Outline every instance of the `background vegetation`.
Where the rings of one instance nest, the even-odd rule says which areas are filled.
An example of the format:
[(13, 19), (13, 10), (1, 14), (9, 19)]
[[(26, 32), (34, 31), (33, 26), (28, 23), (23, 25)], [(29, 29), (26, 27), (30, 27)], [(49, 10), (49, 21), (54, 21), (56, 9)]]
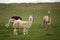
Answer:
[[(23, 4), (0, 4), (0, 40), (60, 40), (60, 3), (40, 3), (34, 4), (28, 3), (30, 4), (21, 3)], [(5, 25), (8, 21), (11, 16), (16, 15), (22, 17), (23, 20), (28, 20), (29, 15), (33, 15), (31, 14), (34, 13), (34, 21), (30, 29), (29, 30), (29, 35), (24, 36), (22, 32), (22, 29), (18, 29), (18, 35), (16, 36), (13, 35), (13, 29), (12, 25), (7, 29), (5, 26)], [(50, 10), (51, 10), (51, 15), (52, 23), (50, 28), (44, 28), (42, 24), (41, 26), (42, 23), (42, 20), (43, 16), (47, 15), (47, 11)]]

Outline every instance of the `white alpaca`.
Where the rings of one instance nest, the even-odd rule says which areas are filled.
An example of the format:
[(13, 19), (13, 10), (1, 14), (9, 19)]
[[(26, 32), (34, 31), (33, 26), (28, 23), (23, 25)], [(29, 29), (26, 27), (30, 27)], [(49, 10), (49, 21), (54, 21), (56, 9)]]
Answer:
[(31, 26), (33, 21), (33, 17), (31, 16), (29, 16), (29, 20), (28, 21), (16, 20), (15, 20), (13, 24), (14, 30), (14, 35), (17, 35), (17, 28), (23, 28), (23, 33), (24, 35), (28, 35), (28, 30)]
[(9, 24), (13, 24), (14, 21), (19, 19), (22, 20), (22, 18), (18, 16), (12, 16), (9, 20), (7, 24), (5, 25), (7, 28), (11, 25)]
[(51, 17), (50, 11), (48, 11), (48, 15), (43, 17), (43, 23), (45, 27), (48, 27), (51, 23), (51, 19), (50, 15)]

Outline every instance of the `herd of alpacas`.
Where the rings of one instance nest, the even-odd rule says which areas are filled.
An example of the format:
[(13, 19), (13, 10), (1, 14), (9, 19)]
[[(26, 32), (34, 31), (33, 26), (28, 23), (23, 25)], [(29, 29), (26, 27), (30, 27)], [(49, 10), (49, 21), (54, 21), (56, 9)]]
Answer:
[[(14, 29), (13, 31), (14, 35), (17, 35), (17, 30), (18, 28), (22, 28), (23, 30), (23, 35), (28, 35), (28, 31), (31, 26), (33, 22), (33, 15), (30, 15), (29, 18), (29, 20), (25, 21), (23, 21), (21, 17), (17, 16), (12, 16), (9, 20), (7, 24), (5, 25), (7, 28), (11, 25), (9, 24), (12, 24)], [(49, 27), (51, 24), (51, 18), (50, 9), (48, 12), (48, 15), (43, 17), (42, 20), (43, 20), (43, 24), (45, 27)]]

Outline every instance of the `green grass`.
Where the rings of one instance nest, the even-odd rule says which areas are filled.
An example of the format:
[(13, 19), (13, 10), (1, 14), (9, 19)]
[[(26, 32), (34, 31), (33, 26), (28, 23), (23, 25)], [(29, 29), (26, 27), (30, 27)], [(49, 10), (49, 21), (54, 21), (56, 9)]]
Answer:
[[(60, 3), (55, 3), (49, 4), (51, 3), (47, 4), (44, 4), (40, 3), (38, 4), (8, 4), (10, 5), (6, 4), (8, 5), (2, 4), (0, 4), (0, 40), (60, 40)], [(30, 29), (29, 30), (29, 35), (24, 36), (22, 32), (22, 29), (18, 29), (18, 35), (16, 36), (13, 35), (13, 29), (11, 25), (8, 29), (5, 27), (5, 25), (11, 16), (16, 15), (20, 16), (24, 19), (22, 20), (28, 20), (29, 15), (32, 15), (33, 11), (34, 13), (34, 21)], [(42, 24), (41, 26), (43, 16), (47, 15), (47, 12), (50, 8), (51, 12), (51, 17), (52, 21), (51, 28), (48, 28), (48, 31), (47, 28), (43, 28)]]

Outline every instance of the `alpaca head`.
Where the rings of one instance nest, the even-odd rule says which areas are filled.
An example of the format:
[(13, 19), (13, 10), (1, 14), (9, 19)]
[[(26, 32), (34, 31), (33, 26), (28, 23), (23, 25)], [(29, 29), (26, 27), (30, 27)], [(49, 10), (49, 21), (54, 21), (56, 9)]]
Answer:
[(32, 21), (33, 21), (33, 16), (29, 16), (29, 20)]
[(6, 26), (7, 29), (9, 26), (9, 24), (4, 25)]

